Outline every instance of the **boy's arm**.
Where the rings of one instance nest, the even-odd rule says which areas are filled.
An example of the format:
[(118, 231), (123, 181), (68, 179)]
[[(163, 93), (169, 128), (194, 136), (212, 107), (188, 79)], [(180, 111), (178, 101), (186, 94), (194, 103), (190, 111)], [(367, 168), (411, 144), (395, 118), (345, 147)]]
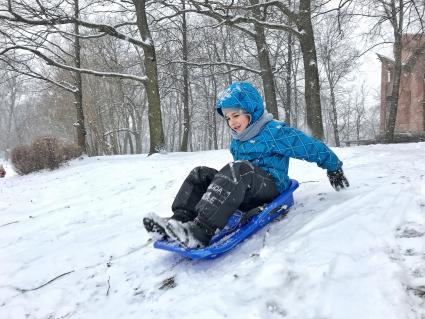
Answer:
[(301, 131), (282, 124), (283, 125), (277, 129), (276, 134), (272, 134), (274, 139), (276, 150), (278, 153), (289, 157), (295, 158), (317, 163), (318, 166), (329, 171), (335, 171), (341, 168), (343, 163), (338, 158), (334, 152), (322, 142), (312, 137), (307, 135)]
[(341, 189), (350, 186), (341, 168), (343, 164), (332, 150), (322, 142), (312, 137), (307, 135), (301, 131), (282, 124), (273, 136), (275, 149), (280, 154), (290, 157), (317, 163), (318, 166), (328, 171), (328, 177), (331, 184), (337, 191)]

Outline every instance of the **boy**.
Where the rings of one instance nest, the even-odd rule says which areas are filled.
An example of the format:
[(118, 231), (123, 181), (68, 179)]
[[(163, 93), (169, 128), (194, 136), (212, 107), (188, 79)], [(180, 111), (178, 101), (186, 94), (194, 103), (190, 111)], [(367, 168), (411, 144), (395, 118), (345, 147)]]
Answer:
[(271, 201), (290, 186), (288, 174), (289, 157), (315, 162), (319, 167), (326, 169), (331, 185), (337, 190), (350, 186), (341, 168), (343, 164), (326, 145), (296, 129), (288, 127), (285, 123), (273, 120), (273, 116), (265, 111), (261, 94), (248, 82), (237, 82), (232, 84), (221, 93), (216, 104), (216, 111), (224, 117), (231, 131), (232, 137), (230, 149), (235, 161), (228, 164), (219, 171), (203, 166), (193, 169), (182, 185), (172, 205), (173, 217), (164, 219), (154, 214), (143, 219), (146, 231), (159, 234), (163, 237), (178, 241), (183, 245), (190, 248), (206, 246), (217, 229), (222, 229), (227, 223), (228, 219), (236, 209), (246, 211)]

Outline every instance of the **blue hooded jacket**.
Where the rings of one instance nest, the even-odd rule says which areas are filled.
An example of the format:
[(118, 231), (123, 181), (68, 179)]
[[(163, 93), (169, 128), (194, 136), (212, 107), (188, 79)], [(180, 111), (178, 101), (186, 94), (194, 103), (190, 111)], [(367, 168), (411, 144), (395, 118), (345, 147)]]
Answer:
[[(324, 143), (297, 130), (288, 126), (283, 122), (272, 120), (266, 123), (257, 135), (245, 141), (233, 138), (230, 147), (234, 160), (246, 160), (263, 169), (274, 177), (279, 192), (286, 190), (290, 184), (290, 180), (288, 175), (289, 157), (317, 163), (318, 166), (329, 171), (335, 171), (341, 168), (342, 163), (338, 158)], [(218, 113), (223, 116), (222, 109), (231, 108), (240, 108), (251, 115), (251, 121), (249, 125), (253, 125), (263, 116), (264, 112), (263, 100), (257, 89), (247, 82), (235, 82), (228, 87), (220, 94), (216, 104), (216, 108)]]

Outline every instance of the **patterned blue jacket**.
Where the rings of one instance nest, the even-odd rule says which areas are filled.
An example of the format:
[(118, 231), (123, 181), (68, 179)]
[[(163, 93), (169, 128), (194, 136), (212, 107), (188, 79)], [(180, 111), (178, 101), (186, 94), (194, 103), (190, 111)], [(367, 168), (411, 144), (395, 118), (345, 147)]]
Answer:
[[(317, 163), (318, 166), (329, 171), (335, 171), (342, 167), (342, 163), (338, 158), (324, 143), (297, 130), (288, 126), (283, 122), (272, 120), (267, 123), (257, 135), (246, 141), (241, 141), (236, 139), (232, 139), (230, 147), (234, 160), (246, 160), (270, 173), (275, 179), (278, 191), (282, 192), (289, 187), (290, 181), (288, 176), (289, 158), (291, 157)], [(250, 84), (246, 82), (235, 82), (222, 92), (219, 97), (216, 106), (218, 113), (223, 116), (222, 108), (241, 108), (246, 112), (251, 114), (251, 126), (264, 114), (263, 99), (257, 90)]]

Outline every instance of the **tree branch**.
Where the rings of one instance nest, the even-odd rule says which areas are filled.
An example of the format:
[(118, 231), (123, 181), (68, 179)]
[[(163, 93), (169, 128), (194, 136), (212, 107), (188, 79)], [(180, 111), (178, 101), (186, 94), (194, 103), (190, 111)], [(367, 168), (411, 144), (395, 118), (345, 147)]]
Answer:
[(94, 23), (81, 20), (70, 17), (62, 17), (46, 19), (29, 19), (22, 16), (13, 11), (10, 5), (8, 13), (9, 12), (12, 16), (0, 15), (0, 20), (4, 20), (12, 22), (18, 22), (23, 23), (28, 25), (39, 26), (51, 26), (73, 24), (77, 24), (84, 27), (91, 29), (95, 29), (103, 33), (114, 37), (123, 40), (127, 41), (137, 46), (142, 47), (147, 47), (153, 44), (149, 41), (142, 41), (128, 36), (118, 31), (116, 28), (125, 24), (120, 24), (115, 27), (108, 25)]
[(79, 68), (73, 67), (53, 60), (45, 55), (39, 51), (28, 47), (18, 45), (19, 46), (10, 47), (0, 51), (0, 55), (3, 55), (9, 51), (16, 50), (23, 50), (31, 52), (45, 61), (47, 65), (49, 65), (61, 68), (67, 70), (95, 76), (104, 77), (111, 77), (123, 79), (128, 79), (138, 81), (144, 83), (148, 80), (146, 76), (138, 76), (127, 74), (123, 74), (111, 72), (105, 72)]
[(187, 65), (201, 67), (222, 66), (228, 66), (232, 67), (236, 69), (244, 70), (257, 74), (261, 74), (260, 70), (253, 69), (243, 65), (227, 62), (209, 62), (205, 63), (193, 62), (181, 60), (174, 60), (169, 62), (174, 63), (178, 63), (182, 64), (186, 63)]

